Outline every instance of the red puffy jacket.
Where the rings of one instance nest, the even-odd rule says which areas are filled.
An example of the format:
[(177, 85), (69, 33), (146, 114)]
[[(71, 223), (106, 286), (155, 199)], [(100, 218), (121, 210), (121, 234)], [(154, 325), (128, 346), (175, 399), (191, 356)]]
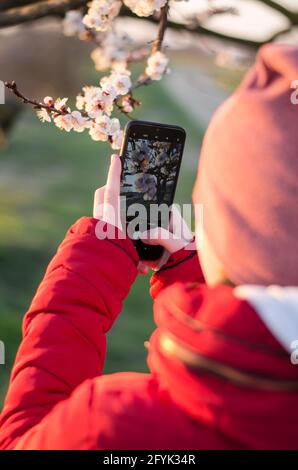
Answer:
[(157, 328), (150, 339), (148, 363), (152, 373), (148, 374), (123, 372), (101, 377), (106, 351), (105, 335), (114, 323), (137, 273), (138, 257), (131, 240), (98, 240), (95, 235), (95, 223), (103, 223), (89, 218), (82, 218), (72, 227), (49, 266), (25, 317), (23, 327), (23, 340), (18, 351), (4, 408), (1, 416), (0, 445), (2, 449), (228, 449), (255, 448), (298, 448), (296, 433), (298, 418), (297, 369), (291, 365), (288, 355), (267, 329), (249, 303), (234, 296), (232, 287), (220, 286), (210, 289), (203, 284), (203, 278), (196, 253), (182, 250), (171, 257), (166, 266), (153, 276), (151, 292), (155, 300), (154, 311)]

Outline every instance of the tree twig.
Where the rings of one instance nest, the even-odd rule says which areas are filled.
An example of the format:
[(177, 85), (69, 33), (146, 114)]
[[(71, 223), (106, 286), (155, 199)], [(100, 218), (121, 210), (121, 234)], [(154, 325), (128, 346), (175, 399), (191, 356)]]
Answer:
[[(8, 89), (18, 98), (25, 104), (29, 104), (35, 109), (46, 109), (49, 113), (53, 113), (57, 115), (65, 115), (70, 113), (67, 108), (60, 110), (53, 106), (48, 105), (37, 100), (26, 97), (19, 89), (15, 81), (6, 81), (4, 86)], [(148, 77), (143, 77), (145, 78), (140, 79), (133, 84), (129, 93), (131, 94), (133, 90), (143, 85), (147, 85), (150, 81)], [(115, 105), (120, 112), (126, 115), (130, 119), (134, 118), (122, 108), (124, 107), (118, 102), (121, 97), (117, 97), (114, 102)], [(139, 105), (140, 104), (139, 100), (134, 99), (131, 95), (131, 98), (134, 103)], [(88, 117), (88, 112), (81, 112), (82, 116)]]
[(0, 11), (5, 11), (13, 8), (17, 8), (31, 4), (32, 4), (40, 3), (45, 0), (1, 0), (0, 5)]
[(23, 101), (23, 103), (32, 105), (35, 109), (45, 109), (50, 112), (53, 112), (58, 115), (63, 115), (68, 114), (68, 110), (59, 110), (53, 106), (47, 105), (38, 101), (34, 99), (30, 99), (24, 96), (19, 90), (15, 81), (6, 81), (5, 83), (5, 87), (10, 90), (13, 94)]
[(30, 21), (38, 20), (43, 17), (54, 15), (63, 15), (68, 11), (72, 9), (76, 9), (87, 4), (87, 0), (48, 0), (43, 2), (39, 2), (22, 7), (13, 9), (0, 13), (0, 27), (6, 27), (24, 23)]
[(169, 7), (169, 1), (167, 1), (167, 2), (161, 10), (159, 21), (159, 24), (157, 36), (153, 44), (152, 49), (152, 54), (153, 54), (161, 50), (161, 48), (164, 38), (165, 33), (167, 26), (168, 15)]
[[(180, 23), (167, 19), (167, 28), (177, 31), (185, 31), (194, 34), (203, 35), (223, 40), (234, 43), (254, 49), (259, 49), (263, 45), (270, 42), (274, 41), (278, 37), (283, 34), (290, 32), (294, 24), (298, 24), (298, 13), (297, 16), (297, 21), (289, 26), (277, 32), (270, 36), (265, 40), (261, 41), (250, 39), (242, 38), (238, 36), (233, 36), (214, 30), (202, 25), (201, 23), (191, 21), (188, 23)], [(132, 11), (125, 7), (121, 11), (122, 16), (137, 18), (135, 14), (131, 12)], [(151, 22), (157, 24), (159, 23), (159, 19), (155, 16), (151, 16), (145, 19)], [(271, 0), (257, 0), (264, 3)], [(0, 26), (1, 28), (1, 21)]]

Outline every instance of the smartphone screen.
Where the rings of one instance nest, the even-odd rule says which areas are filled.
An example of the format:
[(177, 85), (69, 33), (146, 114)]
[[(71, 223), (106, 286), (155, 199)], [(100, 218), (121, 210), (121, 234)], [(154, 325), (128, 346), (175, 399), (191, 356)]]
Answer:
[[(138, 211), (138, 222), (134, 227), (135, 233), (159, 226), (169, 225), (165, 216), (166, 212), (161, 210), (164, 205), (170, 207), (173, 202), (185, 141), (185, 132), (181, 127), (141, 121), (131, 121), (125, 129), (125, 135), (121, 152), (122, 164), (121, 196), (125, 198), (126, 222), (132, 221)], [(141, 259), (158, 259), (162, 254), (163, 250), (160, 246), (145, 245), (139, 241), (135, 241)], [(133, 207), (137, 211), (130, 211)]]

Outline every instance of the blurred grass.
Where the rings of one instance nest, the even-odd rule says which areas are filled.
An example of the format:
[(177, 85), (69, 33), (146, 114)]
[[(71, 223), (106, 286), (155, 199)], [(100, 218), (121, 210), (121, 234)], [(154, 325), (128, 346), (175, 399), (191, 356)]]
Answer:
[[(79, 217), (91, 214), (94, 190), (105, 182), (110, 150), (107, 145), (93, 142), (87, 134), (67, 134), (50, 125), (40, 123), (30, 110), (26, 110), (16, 125), (8, 147), (0, 152), (0, 336), (6, 347), (6, 364), (0, 367), (0, 403), (4, 396), (16, 350), (21, 337), (21, 321), (47, 265), (68, 228)], [(138, 278), (127, 299), (122, 312), (112, 331), (108, 336), (108, 351), (105, 372), (125, 370), (146, 371), (146, 353), (143, 344), (150, 335), (154, 327), (152, 317), (152, 305), (148, 292), (149, 276)], [(189, 119), (187, 115), (165, 92), (166, 84), (158, 83), (138, 91), (137, 95), (142, 101), (144, 106), (134, 115), (143, 119), (178, 124), (185, 127), (189, 136), (184, 157), (181, 175), (178, 184), (176, 201), (189, 202), (195, 173), (196, 162), (202, 131)]]

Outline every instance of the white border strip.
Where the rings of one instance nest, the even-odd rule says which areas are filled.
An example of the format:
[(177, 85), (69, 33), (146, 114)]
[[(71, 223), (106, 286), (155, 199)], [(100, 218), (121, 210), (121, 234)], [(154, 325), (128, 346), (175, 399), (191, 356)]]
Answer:
[(234, 295), (240, 299), (245, 300), (251, 304), (259, 316), (273, 335), (287, 351), (291, 352), (293, 347), (292, 343), (298, 340), (298, 288), (294, 287), (283, 287), (273, 286), (265, 287), (249, 285), (238, 286), (234, 290)]

